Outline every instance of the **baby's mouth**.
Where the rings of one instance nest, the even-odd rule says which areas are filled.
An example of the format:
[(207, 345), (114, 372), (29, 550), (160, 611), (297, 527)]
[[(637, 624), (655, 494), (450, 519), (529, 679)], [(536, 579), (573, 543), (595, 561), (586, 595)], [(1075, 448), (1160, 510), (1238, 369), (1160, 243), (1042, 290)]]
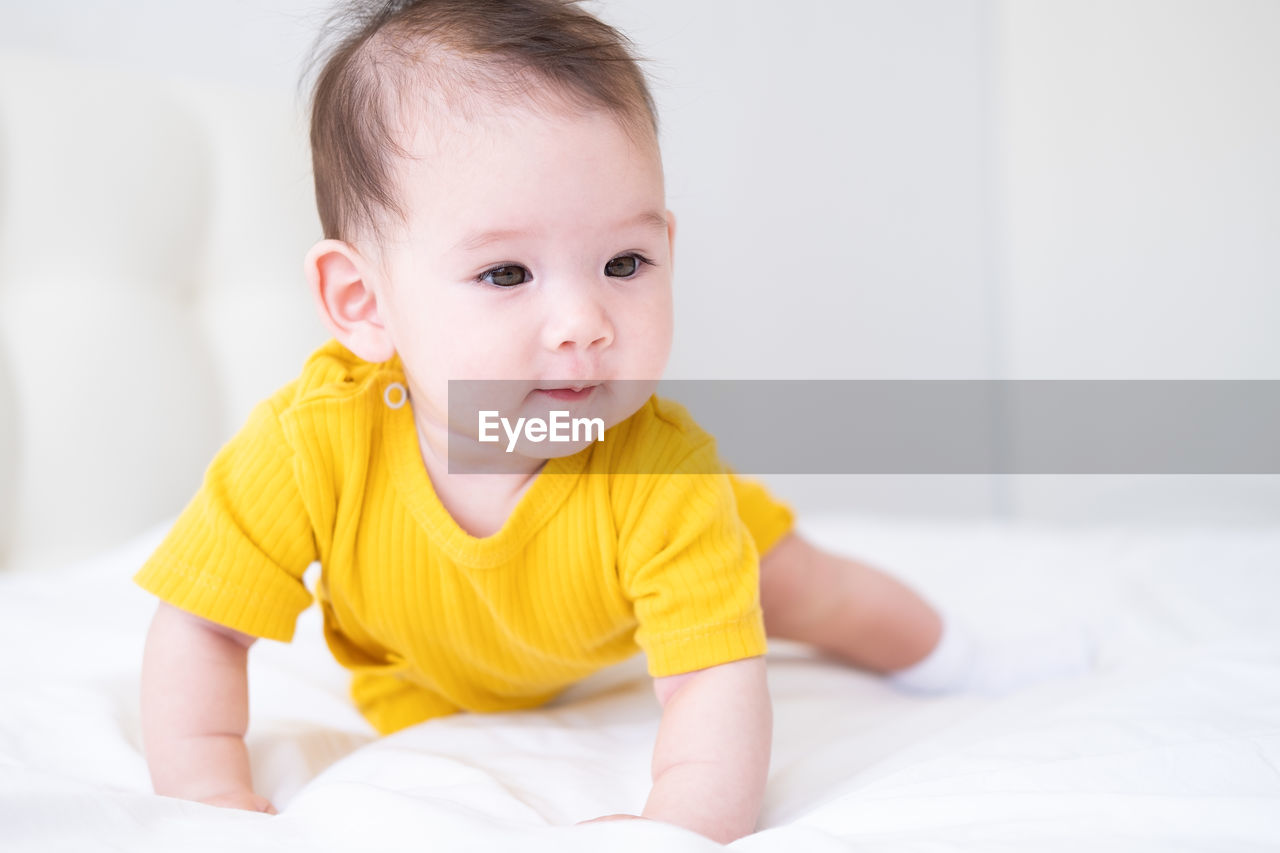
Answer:
[(564, 400), (582, 400), (590, 396), (599, 383), (585, 383), (581, 384), (565, 385), (534, 389), (538, 392), (545, 394), (555, 399)]
[(553, 386), (535, 389), (538, 390), (544, 391), (559, 390), (566, 390), (579, 391), (587, 387), (594, 387), (600, 383), (580, 383), (578, 384)]

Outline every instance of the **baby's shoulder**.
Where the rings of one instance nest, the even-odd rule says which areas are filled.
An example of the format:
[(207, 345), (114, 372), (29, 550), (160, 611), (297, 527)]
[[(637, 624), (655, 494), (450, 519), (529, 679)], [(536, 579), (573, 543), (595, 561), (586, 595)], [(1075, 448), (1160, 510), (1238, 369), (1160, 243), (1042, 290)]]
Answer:
[(699, 529), (734, 512), (728, 470), (720, 459), (715, 438), (696, 421), (683, 404), (653, 394), (639, 410), (618, 426), (626, 426), (609, 452), (609, 491), (614, 522), (620, 541), (658, 546), (678, 530)]
[(297, 377), (278, 390), (273, 396), (273, 406), (282, 418), (295, 415), (301, 410), (317, 404), (373, 405), (380, 396), (389, 374), (403, 382), (398, 356), (386, 362), (368, 362), (356, 355), (334, 338), (330, 338), (308, 356)]
[(635, 413), (618, 425), (611, 452), (611, 467), (618, 473), (659, 474), (690, 471), (690, 466), (719, 468), (714, 437), (700, 426), (681, 403), (653, 394)]

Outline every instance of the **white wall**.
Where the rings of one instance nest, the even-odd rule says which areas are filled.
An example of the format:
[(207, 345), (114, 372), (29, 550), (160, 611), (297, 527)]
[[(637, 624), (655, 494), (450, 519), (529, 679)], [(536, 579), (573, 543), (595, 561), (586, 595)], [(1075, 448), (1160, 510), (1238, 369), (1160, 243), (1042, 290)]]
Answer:
[[(989, 266), (991, 249), (985, 181), (986, 114), (981, 5), (971, 0), (836, 3), (829, 0), (698, 2), (683, 0), (602, 3), (606, 18), (632, 36), (666, 83), (654, 86), (662, 115), (669, 203), (678, 216), (676, 341), (668, 374), (674, 378), (986, 378), (995, 372)], [(998, 480), (984, 476), (789, 476), (768, 477), (780, 492), (804, 507), (843, 505), (905, 513), (986, 514), (996, 505)]]
[[(783, 5), (752, 0), (609, 0), (585, 4), (629, 34), (649, 59), (662, 122), (670, 207), (678, 214), (676, 340), (668, 376), (679, 378), (1280, 378), (1280, 241), (1280, 104), (1279, 5), (1268, 0), (1009, 0), (799, 0)], [(330, 5), (306, 0), (206, 3), (135, 0), (112, 4), (8, 1), (0, 5), (0, 46), (41, 50), (120, 68), (252, 87), (289, 104), (302, 58)], [(974, 477), (772, 477), (779, 490), (806, 510), (838, 502), (870, 510), (961, 515), (995, 513), (1041, 518), (1191, 514), (1243, 519), (1280, 517), (1277, 478)]]
[[(1280, 379), (1280, 4), (1270, 0), (1011, 0), (1000, 5), (997, 151), (1000, 244), (1001, 369), (1004, 377), (1018, 379)], [(1109, 477), (1009, 477), (1011, 509), (1019, 515), (1054, 518), (1110, 517), (1273, 522), (1280, 520), (1280, 476)]]
[(181, 77), (270, 90), (291, 91), (305, 50), (325, 17), (329, 4), (315, 0), (222, 0), (216, 3), (193, 0), (122, 0), (110, 4), (86, 0), (3, 0), (0, 4), (0, 47), (44, 51), (118, 69), (171, 77)]

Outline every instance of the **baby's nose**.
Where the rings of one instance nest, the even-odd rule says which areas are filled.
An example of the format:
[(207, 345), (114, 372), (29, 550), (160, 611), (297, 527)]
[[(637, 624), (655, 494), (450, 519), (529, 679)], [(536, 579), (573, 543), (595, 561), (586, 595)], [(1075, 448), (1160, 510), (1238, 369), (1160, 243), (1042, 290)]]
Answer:
[(612, 343), (614, 331), (608, 312), (598, 297), (592, 294), (583, 294), (579, 291), (560, 297), (549, 309), (545, 331), (548, 348), (556, 350), (591, 349), (604, 349)]

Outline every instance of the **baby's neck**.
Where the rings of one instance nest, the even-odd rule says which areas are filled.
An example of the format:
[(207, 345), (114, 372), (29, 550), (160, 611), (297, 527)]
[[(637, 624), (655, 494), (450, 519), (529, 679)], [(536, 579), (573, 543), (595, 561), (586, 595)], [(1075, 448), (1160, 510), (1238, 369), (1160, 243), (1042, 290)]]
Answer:
[(509, 473), (449, 474), (448, 460), (435, 452), (419, 427), (417, 431), (421, 457), (437, 497), (458, 526), (472, 536), (484, 538), (494, 534), (501, 530), (525, 493), (532, 485), (545, 466), (546, 460), (515, 457), (529, 463)]
[(506, 476), (492, 475), (454, 475), (454, 480), (460, 476), (489, 481), (497, 479), (504, 481), (499, 484), (468, 484), (460, 487), (457, 483), (432, 480), (437, 496), (446, 510), (458, 526), (472, 536), (482, 538), (491, 536), (502, 530), (523, 496), (538, 477), (536, 472), (525, 477), (522, 483), (507, 480)]

